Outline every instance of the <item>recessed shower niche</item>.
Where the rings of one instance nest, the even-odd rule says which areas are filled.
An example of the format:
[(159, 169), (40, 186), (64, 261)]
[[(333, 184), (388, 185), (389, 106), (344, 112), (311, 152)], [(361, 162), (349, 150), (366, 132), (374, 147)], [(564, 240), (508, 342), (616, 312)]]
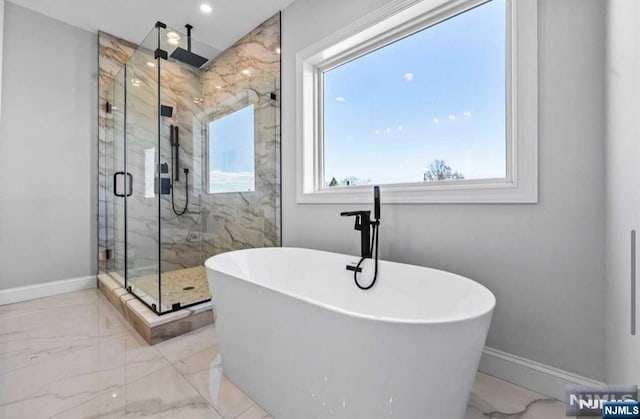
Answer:
[(223, 52), (192, 39), (190, 29), (179, 31), (158, 23), (139, 46), (104, 33), (100, 34), (99, 218), (100, 275), (107, 275), (159, 316), (208, 301), (212, 298), (207, 285), (204, 262), (209, 256), (237, 249), (280, 245), (280, 17), (278, 13)]

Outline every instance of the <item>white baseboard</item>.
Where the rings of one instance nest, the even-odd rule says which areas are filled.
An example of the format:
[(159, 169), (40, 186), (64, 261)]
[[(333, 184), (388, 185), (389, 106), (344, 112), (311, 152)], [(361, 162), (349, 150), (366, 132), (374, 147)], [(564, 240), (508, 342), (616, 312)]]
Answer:
[(97, 281), (96, 276), (87, 276), (85, 277), (75, 278), (50, 282), (27, 286), (0, 290), (0, 305), (10, 304), (50, 296), (78, 291), (95, 288)]
[(565, 386), (569, 384), (591, 386), (601, 386), (606, 384), (595, 380), (524, 358), (488, 347), (484, 348), (480, 363), (479, 370), (485, 373), (561, 401), (565, 401)]

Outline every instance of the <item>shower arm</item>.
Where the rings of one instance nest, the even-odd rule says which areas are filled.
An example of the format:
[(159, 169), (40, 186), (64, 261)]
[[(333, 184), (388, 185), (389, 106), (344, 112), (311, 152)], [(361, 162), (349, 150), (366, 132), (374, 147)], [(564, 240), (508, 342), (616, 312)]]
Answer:
[(187, 49), (190, 53), (192, 49), (191, 36), (191, 31), (193, 28), (193, 26), (189, 24), (186, 24), (185, 27), (187, 31), (187, 45), (188, 47)]

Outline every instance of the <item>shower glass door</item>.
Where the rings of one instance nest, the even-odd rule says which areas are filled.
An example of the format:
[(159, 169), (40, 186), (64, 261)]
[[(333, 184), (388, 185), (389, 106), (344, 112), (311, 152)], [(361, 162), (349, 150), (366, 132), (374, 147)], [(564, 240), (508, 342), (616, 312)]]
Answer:
[(111, 182), (110, 207), (113, 213), (113, 225), (108, 227), (107, 231), (110, 237), (112, 252), (112, 258), (110, 262), (110, 275), (124, 286), (126, 277), (125, 268), (125, 220), (126, 212), (125, 207), (126, 201), (125, 190), (126, 186), (125, 177), (125, 153), (124, 140), (126, 95), (125, 72), (124, 68), (114, 77), (113, 91), (111, 105), (111, 136), (107, 139), (109, 158), (113, 165), (109, 168), (107, 181)]
[(158, 182), (159, 162), (159, 127), (158, 123), (159, 95), (158, 91), (160, 62), (153, 57), (158, 44), (158, 31), (156, 27), (145, 39), (126, 64), (126, 116), (125, 159), (127, 191), (126, 202), (126, 259), (127, 285), (133, 293), (155, 311), (159, 311), (161, 304), (159, 288), (159, 269), (160, 263), (159, 249), (160, 231)]
[[(222, 53), (189, 37), (187, 33), (158, 24), (130, 56), (133, 45), (122, 41), (128, 57), (113, 83), (100, 97), (112, 105), (110, 113), (107, 106), (100, 114), (104, 131), (100, 137), (99, 244), (105, 256), (101, 258), (100, 273), (107, 272), (158, 315), (209, 301), (212, 297), (208, 288), (204, 263), (207, 258), (220, 253), (239, 249), (280, 245), (280, 169), (279, 72), (280, 66), (279, 15), (276, 15)], [(116, 42), (110, 38), (104, 45)]]

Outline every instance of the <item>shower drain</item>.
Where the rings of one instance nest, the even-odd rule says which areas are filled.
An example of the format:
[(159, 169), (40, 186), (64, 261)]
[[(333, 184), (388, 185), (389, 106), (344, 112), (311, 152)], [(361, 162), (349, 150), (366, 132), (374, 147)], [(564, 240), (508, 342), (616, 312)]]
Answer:
[(195, 287), (193, 286), (186, 286), (188, 287), (184, 287), (183, 290), (186, 291), (187, 291), (195, 289)]

